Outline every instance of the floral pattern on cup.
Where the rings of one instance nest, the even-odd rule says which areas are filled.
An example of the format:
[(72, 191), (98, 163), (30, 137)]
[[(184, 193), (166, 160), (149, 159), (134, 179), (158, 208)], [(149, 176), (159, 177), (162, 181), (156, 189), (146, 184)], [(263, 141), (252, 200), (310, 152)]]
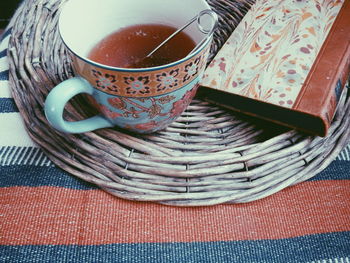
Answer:
[(153, 130), (157, 130), (161, 127), (165, 127), (184, 111), (194, 97), (199, 86), (197, 83), (193, 88), (189, 90), (183, 95), (181, 99), (173, 102), (169, 112), (163, 113), (164, 114), (159, 114), (159, 116), (168, 116), (164, 119), (160, 120), (153, 120), (153, 119), (145, 123), (142, 123), (134, 125), (135, 126), (128, 125), (128, 129), (141, 131), (148, 132), (152, 132)]
[(149, 84), (150, 80), (149, 81), (149, 76), (142, 76), (135, 78), (131, 76), (129, 77), (124, 77), (124, 81), (128, 86), (126, 87), (126, 91), (127, 95), (139, 95), (139, 94), (143, 95), (150, 94), (150, 88), (148, 84)]
[[(161, 106), (170, 102), (176, 98), (175, 96), (171, 95), (166, 95), (158, 98), (153, 97), (149, 98), (143, 98), (139, 99), (123, 97), (122, 98), (116, 97), (108, 99), (108, 102), (112, 107), (121, 111), (121, 115), (125, 117), (140, 118), (141, 114), (146, 113), (151, 120), (157, 116), (166, 116), (168, 113), (162, 113), (163, 107)], [(147, 100), (150, 106), (145, 106)]]
[(179, 69), (173, 69), (175, 70), (171, 70), (168, 74), (167, 72), (163, 72), (160, 74), (156, 75), (157, 80), (159, 83), (157, 86), (157, 92), (163, 91), (167, 89), (171, 89), (177, 86), (178, 86), (179, 80), (177, 77), (179, 74)]
[(174, 118), (183, 112), (190, 103), (193, 98), (194, 97), (199, 86), (199, 84), (196, 84), (191, 90), (187, 91), (181, 99), (173, 103), (172, 108), (170, 112), (170, 118)]
[[(196, 92), (199, 85), (195, 84), (190, 90), (183, 90), (182, 95), (178, 96), (177, 91), (167, 94), (161, 96), (145, 98), (120, 97), (112, 96), (106, 97), (107, 105), (97, 101), (96, 99), (91, 96), (87, 97), (92, 106), (113, 121), (122, 119), (126, 120), (124, 128), (134, 131), (143, 132), (152, 132), (166, 126), (180, 115), (190, 103)], [(146, 122), (140, 124), (138, 120), (145, 120)], [(133, 122), (136, 124), (128, 124)]]
[(118, 87), (115, 85), (116, 79), (115, 75), (110, 74), (106, 73), (104, 74), (99, 71), (92, 69), (92, 73), (95, 78), (95, 82), (97, 87), (103, 90), (106, 90), (114, 92), (118, 92)]
[(176, 64), (171, 67), (150, 70), (141, 76), (138, 72), (118, 71), (106, 68), (98, 68), (98, 71), (95, 66), (81, 67), (84, 71), (89, 70), (90, 72), (90, 79), (87, 79), (98, 89), (108, 94), (121, 96), (134, 97), (141, 97), (156, 96), (168, 93), (178, 89), (190, 82), (197, 77), (199, 73), (203, 71), (205, 67), (205, 58), (210, 49), (206, 49), (187, 61), (187, 63)]
[(96, 109), (100, 111), (100, 112), (106, 116), (111, 119), (115, 119), (122, 116), (123, 115), (115, 111), (113, 111), (109, 109), (104, 105), (99, 103), (91, 96), (86, 96), (87, 101)]
[(200, 61), (201, 61), (201, 57), (198, 57), (193, 61), (186, 65), (185, 66), (185, 71), (186, 73), (184, 77), (183, 78), (183, 82), (185, 82), (187, 81), (194, 76), (196, 76), (198, 74)]

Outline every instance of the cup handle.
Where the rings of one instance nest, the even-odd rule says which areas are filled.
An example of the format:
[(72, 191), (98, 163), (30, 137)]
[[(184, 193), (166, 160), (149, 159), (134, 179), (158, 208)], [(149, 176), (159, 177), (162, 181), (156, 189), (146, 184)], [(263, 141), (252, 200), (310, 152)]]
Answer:
[(63, 114), (64, 108), (67, 102), (75, 96), (81, 93), (86, 93), (92, 95), (94, 90), (88, 81), (83, 78), (79, 77), (73, 77), (75, 78), (68, 79), (59, 84), (51, 90), (46, 99), (44, 108), (46, 117), (51, 125), (58, 130), (62, 132), (71, 133), (82, 133), (98, 129), (100, 128), (111, 127), (113, 126), (109, 121), (100, 115), (95, 116), (84, 120), (72, 122), (66, 121), (63, 118)]

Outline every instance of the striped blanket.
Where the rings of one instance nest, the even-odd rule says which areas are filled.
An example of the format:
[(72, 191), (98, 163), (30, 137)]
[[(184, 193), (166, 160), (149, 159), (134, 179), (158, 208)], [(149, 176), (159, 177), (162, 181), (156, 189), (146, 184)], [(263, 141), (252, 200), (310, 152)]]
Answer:
[(249, 203), (232, 205), (226, 204), (209, 207), (185, 208), (166, 206), (154, 203), (133, 202), (116, 198), (99, 189), (68, 174), (55, 166), (31, 140), (25, 132), (20, 115), (9, 90), (8, 82), (7, 46), (10, 33), (9, 29), (3, 36), (0, 46), (0, 262), (171, 262), (309, 262), (350, 263), (350, 150), (349, 146), (320, 174), (308, 181), (286, 189), (265, 199)]

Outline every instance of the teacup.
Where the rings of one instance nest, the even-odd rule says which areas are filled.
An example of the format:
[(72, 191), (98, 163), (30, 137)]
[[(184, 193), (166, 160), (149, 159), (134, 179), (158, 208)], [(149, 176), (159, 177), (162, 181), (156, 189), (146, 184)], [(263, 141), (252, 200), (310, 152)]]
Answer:
[[(177, 61), (164, 65), (146, 68), (125, 68), (108, 66), (88, 59), (88, 54), (95, 44), (109, 34), (119, 29), (130, 25), (158, 23), (180, 28), (203, 10), (211, 9), (205, 0), (198, 0), (189, 2), (173, 0), (130, 0), (126, 1), (104, 0), (69, 0), (62, 9), (58, 25), (61, 38), (71, 56), (74, 70), (77, 76), (62, 82), (51, 90), (45, 102), (45, 114), (50, 124), (59, 131), (70, 133), (81, 133), (103, 128), (117, 126), (137, 133), (149, 133), (163, 129), (181, 115), (191, 101), (196, 92), (199, 81), (204, 72), (210, 50), (212, 35), (207, 35), (198, 29), (196, 25), (190, 26), (183, 30), (199, 45), (191, 54)], [(63, 115), (64, 108), (67, 102), (76, 95), (86, 93), (100, 114), (84, 120), (72, 122), (64, 120)], [(212, 24), (211, 17), (203, 17), (207, 25)]]

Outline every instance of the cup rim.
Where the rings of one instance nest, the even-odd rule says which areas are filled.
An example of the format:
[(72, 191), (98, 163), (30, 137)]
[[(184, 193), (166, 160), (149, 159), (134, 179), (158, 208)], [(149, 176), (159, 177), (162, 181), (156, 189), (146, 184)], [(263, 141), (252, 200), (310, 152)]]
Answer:
[(112, 66), (107, 65), (97, 62), (86, 57), (80, 55), (69, 47), (69, 46), (65, 41), (61, 33), (60, 28), (59, 30), (60, 38), (67, 49), (77, 57), (82, 60), (91, 65), (108, 70), (116, 71), (129, 72), (144, 72), (161, 70), (162, 69), (171, 67), (182, 63), (192, 58), (201, 52), (206, 47), (208, 43), (210, 43), (213, 37), (213, 34), (206, 36), (207, 38), (197, 49), (196, 51), (180, 59), (170, 63), (162, 65), (152, 67), (134, 68), (128, 68)]
[[(67, 42), (64, 38), (64, 34), (61, 27), (62, 25), (62, 13), (60, 13), (58, 21), (58, 31), (60, 38), (67, 49), (78, 58), (91, 65), (104, 69), (113, 71), (130, 72), (144, 72), (155, 71), (170, 67), (175, 66), (184, 62), (192, 58), (202, 52), (205, 47), (211, 42), (213, 38), (214, 32), (204, 36), (205, 40), (197, 47), (195, 51), (182, 58), (172, 62), (165, 64), (157, 66), (150, 67), (134, 68), (127, 68), (123, 67), (111, 66), (97, 62), (88, 58), (87, 55), (80, 55), (79, 52), (74, 51), (67, 43)], [(213, 9), (208, 5), (207, 7), (203, 8), (203, 10), (208, 9)]]

